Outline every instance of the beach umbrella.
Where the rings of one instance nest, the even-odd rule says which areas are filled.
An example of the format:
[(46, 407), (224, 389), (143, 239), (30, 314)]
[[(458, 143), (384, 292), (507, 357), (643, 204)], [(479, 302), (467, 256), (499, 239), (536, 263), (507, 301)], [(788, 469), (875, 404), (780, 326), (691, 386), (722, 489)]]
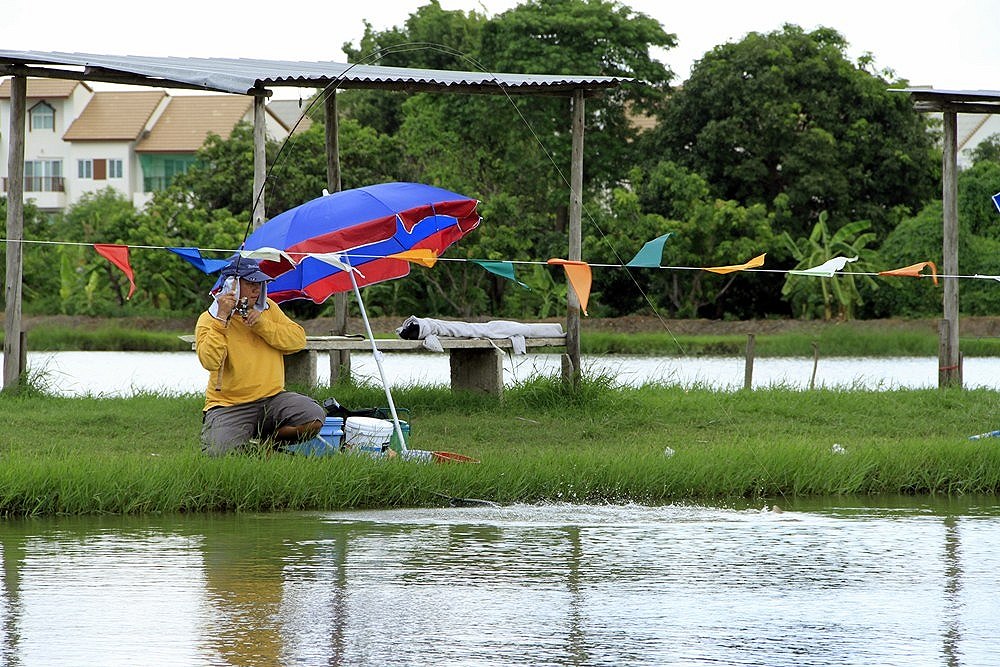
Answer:
[(408, 275), (411, 262), (396, 256), (409, 251), (428, 251), (432, 259), (478, 226), (481, 219), (477, 212), (478, 200), (443, 189), (418, 183), (393, 182), (367, 186), (325, 195), (275, 216), (250, 235), (244, 244), (245, 251), (271, 247), (286, 252), (297, 264), (293, 269), (286, 263), (261, 262), (262, 269), (276, 278), (268, 286), (268, 296), (278, 302), (296, 299), (307, 299), (321, 304), (332, 294), (352, 290), (351, 273), (319, 256), (332, 253), (355, 269), (354, 279), (360, 287)]
[(408, 275), (411, 262), (397, 257), (402, 253), (428, 253), (432, 259), (478, 226), (481, 220), (476, 210), (479, 201), (436, 187), (416, 183), (394, 182), (369, 186), (328, 194), (282, 213), (259, 227), (244, 243), (243, 252), (252, 254), (254, 250), (279, 251), (297, 263), (293, 268), (287, 261), (260, 261), (261, 269), (276, 278), (268, 284), (268, 296), (276, 301), (305, 298), (320, 304), (332, 294), (353, 290), (381, 380), (401, 451), (408, 454), (402, 429), (359, 287)]

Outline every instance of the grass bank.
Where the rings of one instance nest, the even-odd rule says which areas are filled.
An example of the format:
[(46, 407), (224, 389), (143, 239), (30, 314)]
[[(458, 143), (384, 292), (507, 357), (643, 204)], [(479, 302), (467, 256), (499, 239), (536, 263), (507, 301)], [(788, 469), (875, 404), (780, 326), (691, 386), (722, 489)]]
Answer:
[[(568, 395), (557, 381), (542, 378), (509, 390), (502, 401), (440, 388), (417, 387), (393, 392), (397, 404), (411, 410), (412, 448), (453, 451), (481, 459), (481, 464), (430, 465), (342, 456), (314, 459), (288, 456), (205, 458), (198, 451), (200, 396), (62, 399), (35, 393), (0, 394), (0, 408), (6, 422), (0, 435), (0, 516), (102, 513), (307, 510), (441, 505), (450, 497), (486, 499), (495, 502), (660, 503), (732, 498), (781, 498), (839, 494), (1000, 494), (1000, 440), (968, 441), (968, 435), (999, 428), (1000, 393), (982, 390), (810, 391), (775, 389), (730, 393), (669, 387), (615, 388), (602, 379), (587, 380), (579, 393)], [(358, 407), (384, 404), (380, 387), (343, 387), (316, 393), (318, 400), (334, 394), (345, 405)]]

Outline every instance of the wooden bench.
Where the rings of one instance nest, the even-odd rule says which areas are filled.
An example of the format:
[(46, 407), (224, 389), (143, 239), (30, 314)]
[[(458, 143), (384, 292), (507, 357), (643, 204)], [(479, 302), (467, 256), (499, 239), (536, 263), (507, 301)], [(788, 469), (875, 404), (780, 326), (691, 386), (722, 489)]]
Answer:
[[(442, 347), (449, 354), (451, 389), (456, 390), (471, 390), (500, 395), (503, 389), (503, 357), (505, 352), (512, 349), (511, 339), (459, 338), (438, 337)], [(348, 336), (307, 336), (306, 346), (303, 350), (285, 357), (285, 373), (287, 383), (315, 386), (317, 382), (318, 354), (323, 351), (330, 354), (331, 367), (337, 362), (339, 351), (355, 351), (371, 353), (371, 343), (367, 338)], [(376, 345), (380, 352), (425, 352), (429, 354), (437, 354), (424, 348), (422, 340), (388, 339), (376, 339)], [(525, 338), (525, 347), (529, 349), (547, 347), (565, 347), (565, 336), (559, 337)], [(183, 335), (182, 339), (194, 346), (194, 335)]]

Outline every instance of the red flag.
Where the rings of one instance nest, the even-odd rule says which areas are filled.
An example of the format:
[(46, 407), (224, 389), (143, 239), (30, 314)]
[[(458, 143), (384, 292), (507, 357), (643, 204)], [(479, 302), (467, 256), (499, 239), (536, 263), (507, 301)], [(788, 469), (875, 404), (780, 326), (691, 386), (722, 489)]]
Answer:
[(97, 252), (123, 271), (129, 279), (130, 285), (130, 289), (126, 298), (130, 299), (135, 290), (134, 274), (129, 262), (128, 250), (128, 246), (123, 245), (105, 244), (94, 244), (94, 247)]

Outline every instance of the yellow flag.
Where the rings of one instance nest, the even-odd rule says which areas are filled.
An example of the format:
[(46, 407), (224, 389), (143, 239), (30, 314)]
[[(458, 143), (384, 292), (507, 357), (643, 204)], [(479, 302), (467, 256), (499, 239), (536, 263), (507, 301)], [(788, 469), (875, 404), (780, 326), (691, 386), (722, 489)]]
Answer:
[(587, 308), (592, 281), (591, 268), (588, 263), (582, 262), (553, 258), (546, 261), (551, 265), (562, 265), (566, 274), (567, 278), (577, 297), (584, 315), (588, 315)]
[(413, 249), (399, 253), (388, 255), (389, 258), (399, 259), (422, 265), (431, 268), (436, 264), (438, 257), (436, 253), (430, 249)]
[(877, 275), (912, 277), (924, 277), (921, 271), (926, 267), (930, 267), (933, 284), (937, 286), (938, 282), (936, 267), (933, 261), (926, 261), (897, 269), (886, 271), (882, 271)]
[(737, 265), (703, 268), (707, 271), (719, 274), (726, 274), (752, 268), (758, 268), (764, 265), (766, 253), (764, 253), (756, 257), (741, 265)]

